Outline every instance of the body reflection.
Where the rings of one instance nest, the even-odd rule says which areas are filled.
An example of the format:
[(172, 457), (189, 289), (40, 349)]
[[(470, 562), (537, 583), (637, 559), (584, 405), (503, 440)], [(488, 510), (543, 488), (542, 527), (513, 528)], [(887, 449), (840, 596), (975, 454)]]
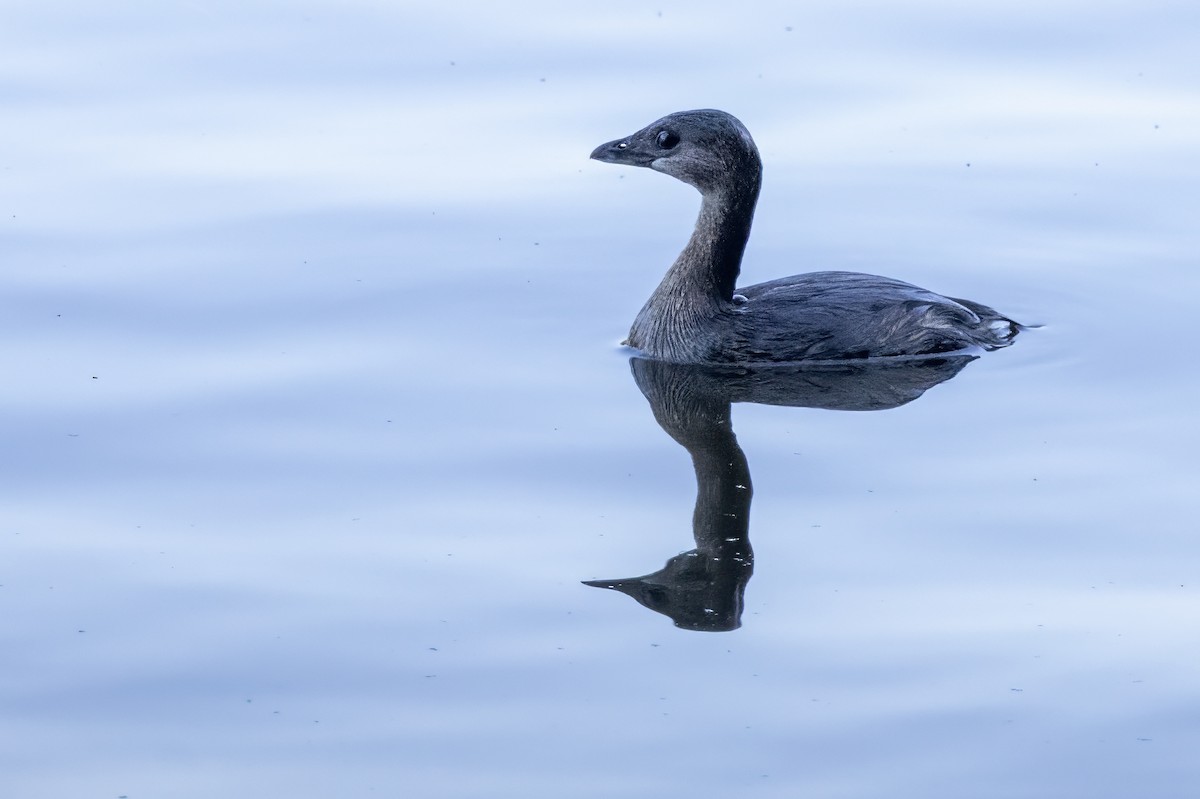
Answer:
[(732, 429), (731, 404), (737, 402), (843, 410), (881, 410), (897, 407), (920, 397), (926, 390), (953, 377), (976, 357), (968, 354), (938, 358), (872, 363), (777, 367), (749, 370), (729, 370), (632, 358), (632, 373), (661, 427), (691, 454), (697, 481), (697, 496), (693, 519), (694, 548), (671, 558), (662, 569), (644, 576), (623, 579), (586, 581), (585, 585), (613, 589), (629, 595), (646, 607), (670, 617), (679, 628), (708, 631), (730, 631), (740, 626), (744, 591), (753, 571), (753, 554), (749, 538), (749, 516), (752, 488), (748, 463)]

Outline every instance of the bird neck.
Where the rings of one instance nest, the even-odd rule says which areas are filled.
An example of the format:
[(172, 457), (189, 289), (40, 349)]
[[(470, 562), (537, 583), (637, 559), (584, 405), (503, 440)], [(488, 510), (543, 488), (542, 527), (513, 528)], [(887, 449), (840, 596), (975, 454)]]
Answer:
[(668, 290), (673, 297), (684, 293), (696, 300), (702, 299), (720, 302), (730, 302), (734, 292), (745, 247), (749, 237), (759, 190), (759, 179), (753, 179), (705, 192), (694, 230), (688, 242), (664, 278), (658, 290)]
[(720, 334), (713, 321), (729, 311), (740, 270), (741, 259), (749, 236), (761, 178), (761, 172), (756, 161), (739, 179), (702, 192), (703, 200), (695, 228), (687, 244), (635, 319), (626, 342), (653, 357), (679, 362), (706, 360), (718, 343), (712, 338)]

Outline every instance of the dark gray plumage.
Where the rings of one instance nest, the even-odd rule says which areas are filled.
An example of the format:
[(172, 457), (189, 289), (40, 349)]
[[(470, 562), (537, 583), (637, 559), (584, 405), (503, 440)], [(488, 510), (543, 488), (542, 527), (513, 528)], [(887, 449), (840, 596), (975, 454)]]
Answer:
[(828, 271), (802, 274), (741, 288), (735, 287), (760, 188), (762, 168), (758, 150), (746, 128), (734, 117), (717, 109), (674, 113), (627, 137), (601, 145), (590, 156), (599, 161), (652, 168), (697, 187), (704, 200), (690, 240), (636, 318), (625, 343), (653, 358), (679, 363), (747, 364), (925, 355), (978, 347), (990, 350), (1009, 345), (1022, 326), (988, 307), (971, 301), (945, 297), (899, 280), (861, 273)]

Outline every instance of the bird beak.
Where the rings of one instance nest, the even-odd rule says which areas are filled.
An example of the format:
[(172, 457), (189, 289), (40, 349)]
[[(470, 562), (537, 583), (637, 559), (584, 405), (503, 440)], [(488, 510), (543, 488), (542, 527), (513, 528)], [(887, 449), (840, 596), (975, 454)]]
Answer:
[(590, 158), (603, 162), (643, 167), (649, 167), (657, 156), (641, 150), (634, 137), (630, 136), (603, 144), (598, 147), (591, 153)]

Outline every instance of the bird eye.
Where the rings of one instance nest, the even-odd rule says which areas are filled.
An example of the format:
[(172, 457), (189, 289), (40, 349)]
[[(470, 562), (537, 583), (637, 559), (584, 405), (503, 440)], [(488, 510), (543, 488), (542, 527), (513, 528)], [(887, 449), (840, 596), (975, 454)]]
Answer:
[(679, 143), (680, 139), (676, 134), (670, 131), (664, 130), (657, 133), (656, 142), (658, 146), (664, 149), (671, 149)]
[(626, 149), (628, 147), (628, 143), (629, 142), (624, 142), (624, 141), (617, 144), (617, 149), (622, 150)]

